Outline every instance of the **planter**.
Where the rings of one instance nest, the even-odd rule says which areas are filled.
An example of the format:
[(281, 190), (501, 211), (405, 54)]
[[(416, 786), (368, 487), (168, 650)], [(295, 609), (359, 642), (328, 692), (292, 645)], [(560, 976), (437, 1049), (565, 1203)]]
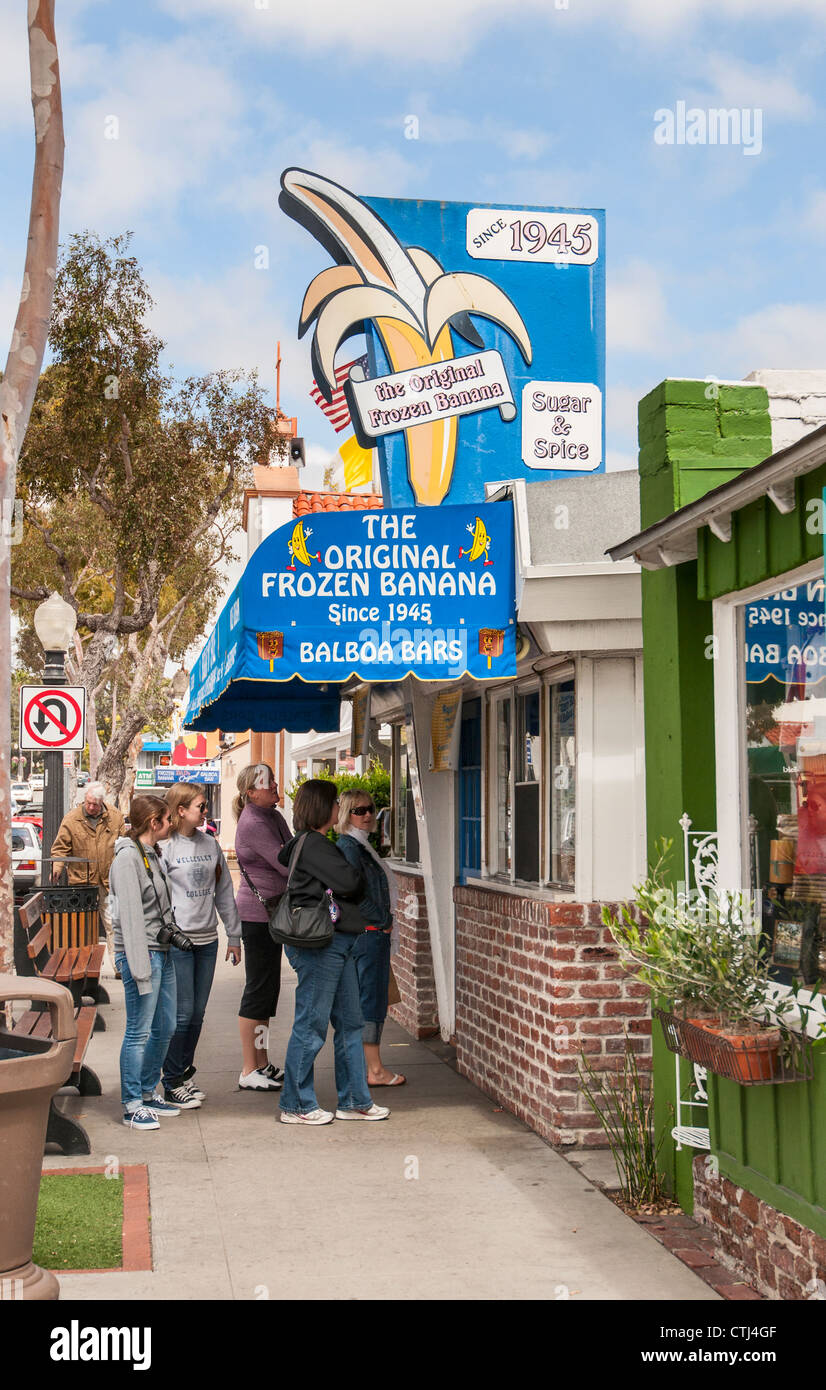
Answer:
[(812, 1079), (813, 1061), (810, 1041), (804, 1037), (794, 1040), (793, 1056), (788, 1056), (788, 1046), (781, 1051), (782, 1034), (779, 1028), (757, 1028), (751, 1033), (733, 1032), (718, 1019), (688, 1019), (657, 1009), (668, 1049), (721, 1077), (743, 1085), (775, 1084)]
[(722, 1024), (709, 1021), (688, 1020), (693, 1024), (720, 1040), (725, 1050), (717, 1060), (727, 1069), (723, 1073), (718, 1066), (708, 1064), (711, 1070), (743, 1084), (772, 1081), (775, 1073), (777, 1057), (781, 1042), (781, 1031), (776, 1028), (767, 1028), (746, 1032), (733, 1031)]

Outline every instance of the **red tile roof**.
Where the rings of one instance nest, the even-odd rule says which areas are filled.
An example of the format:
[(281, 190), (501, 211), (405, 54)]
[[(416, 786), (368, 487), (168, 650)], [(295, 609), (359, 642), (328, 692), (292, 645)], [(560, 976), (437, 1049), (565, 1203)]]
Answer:
[(293, 502), (294, 517), (300, 517), (312, 513), (335, 511), (370, 510), (383, 509), (383, 499), (381, 494), (352, 494), (331, 492), (323, 493), (300, 492)]

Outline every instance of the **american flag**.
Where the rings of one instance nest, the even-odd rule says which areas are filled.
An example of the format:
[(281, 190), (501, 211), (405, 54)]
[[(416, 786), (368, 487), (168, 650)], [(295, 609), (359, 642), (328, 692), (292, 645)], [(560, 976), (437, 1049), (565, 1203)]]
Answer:
[(337, 433), (350, 426), (350, 415), (343, 387), (352, 366), (361, 366), (366, 376), (367, 370), (367, 354), (339, 367), (335, 371), (335, 389), (329, 404), (325, 399), (315, 381), (310, 392), (311, 397), (327, 417)]

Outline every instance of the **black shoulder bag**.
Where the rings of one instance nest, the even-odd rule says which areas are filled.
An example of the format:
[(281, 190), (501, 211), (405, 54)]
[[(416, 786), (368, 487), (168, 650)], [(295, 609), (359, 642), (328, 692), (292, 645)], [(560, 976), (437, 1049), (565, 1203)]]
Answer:
[(306, 839), (306, 833), (299, 837), (292, 855), (286, 889), (280, 896), (265, 900), (257, 893), (243, 869), (241, 870), (251, 889), (267, 909), (269, 934), (275, 943), (314, 949), (326, 947), (332, 942), (336, 923), (340, 915), (340, 908), (334, 900), (330, 889), (326, 889), (323, 897), (316, 903), (305, 905), (292, 905), (291, 900), (290, 885)]

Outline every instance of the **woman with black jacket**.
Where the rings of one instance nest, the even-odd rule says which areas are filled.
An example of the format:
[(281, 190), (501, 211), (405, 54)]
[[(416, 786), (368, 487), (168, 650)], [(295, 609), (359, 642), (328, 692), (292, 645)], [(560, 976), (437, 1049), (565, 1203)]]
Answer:
[(387, 1108), (374, 1105), (369, 1094), (362, 1040), (363, 1022), (353, 950), (364, 925), (355, 903), (364, 896), (364, 882), (360, 871), (351, 867), (338, 849), (325, 836), (339, 816), (336, 784), (315, 778), (301, 784), (293, 804), (294, 838), (285, 845), (278, 858), (289, 868), (299, 837), (305, 835), (289, 887), (291, 904), (310, 905), (326, 899), (326, 889), (332, 890), (339, 913), (331, 943), (321, 949), (285, 946), (287, 957), (297, 975), (294, 1022), (284, 1064), (285, 1078), (280, 1100), (281, 1122), (320, 1125), (333, 1121), (333, 1114), (319, 1107), (314, 1088), (314, 1061), (325, 1042), (330, 1022), (334, 1030), (335, 1075), (338, 1097), (337, 1120), (383, 1120), (390, 1114)]

